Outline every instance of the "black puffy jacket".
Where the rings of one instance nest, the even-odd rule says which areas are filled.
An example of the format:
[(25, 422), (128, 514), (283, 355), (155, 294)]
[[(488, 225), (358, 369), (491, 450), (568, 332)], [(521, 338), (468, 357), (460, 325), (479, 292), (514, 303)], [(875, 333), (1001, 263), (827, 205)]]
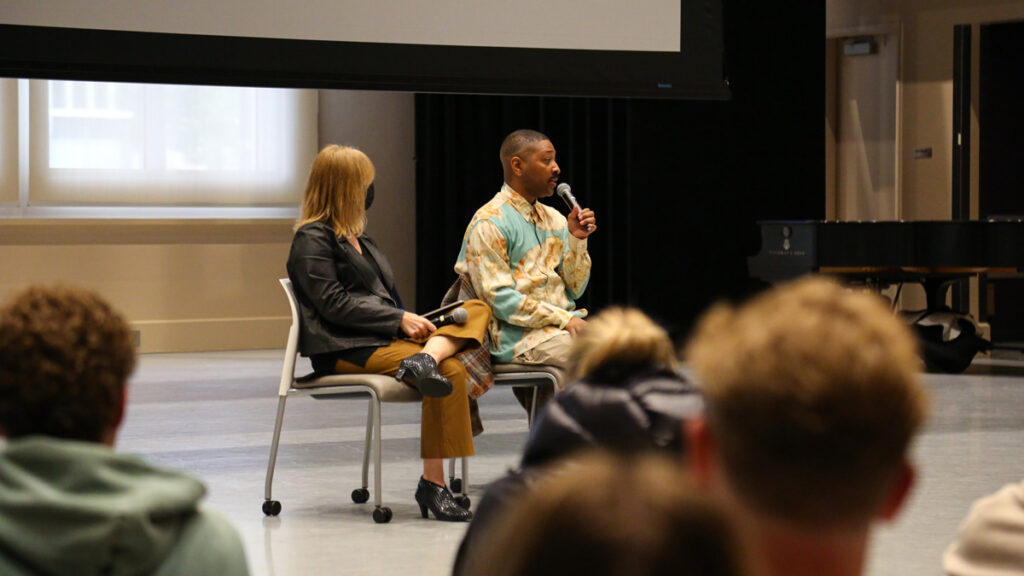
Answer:
[(703, 412), (703, 401), (696, 388), (678, 373), (666, 370), (610, 370), (599, 372), (571, 384), (550, 401), (532, 429), (524, 451), (521, 467), (492, 482), (474, 510), (474, 517), (459, 548), (453, 567), (453, 576), (460, 576), (475, 534), (480, 534), (507, 503), (511, 504), (538, 479), (544, 466), (587, 448), (599, 447), (623, 454), (633, 454), (647, 450), (669, 450), (682, 455), (684, 448), (682, 422)]

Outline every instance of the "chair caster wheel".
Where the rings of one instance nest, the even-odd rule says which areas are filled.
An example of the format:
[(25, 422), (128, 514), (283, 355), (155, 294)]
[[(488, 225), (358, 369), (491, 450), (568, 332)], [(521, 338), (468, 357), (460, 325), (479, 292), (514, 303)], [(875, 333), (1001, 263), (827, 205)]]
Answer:
[(352, 501), (359, 504), (367, 502), (369, 498), (369, 491), (365, 488), (359, 488), (352, 491), (351, 496)]
[(471, 500), (469, 496), (463, 495), (455, 496), (455, 500), (458, 505), (467, 510), (469, 510), (471, 506)]
[(372, 516), (375, 522), (379, 524), (388, 523), (392, 518), (393, 514), (391, 509), (387, 507), (377, 507), (373, 512)]
[(461, 492), (463, 487), (463, 483), (461, 478), (451, 478), (449, 484), (450, 491), (454, 493)]
[(278, 516), (282, 509), (280, 502), (275, 500), (266, 500), (262, 505), (262, 509), (263, 513), (267, 516)]

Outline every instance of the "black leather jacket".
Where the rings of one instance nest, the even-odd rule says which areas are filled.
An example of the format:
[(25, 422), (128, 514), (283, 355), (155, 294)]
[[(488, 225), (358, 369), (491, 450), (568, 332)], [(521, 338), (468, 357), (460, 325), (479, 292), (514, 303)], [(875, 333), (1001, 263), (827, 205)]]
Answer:
[(665, 450), (675, 452), (680, 458), (684, 448), (682, 425), (684, 421), (703, 412), (703, 400), (694, 386), (677, 373), (666, 370), (637, 371), (633, 369), (619, 372), (613, 370), (595, 374), (571, 384), (549, 402), (532, 429), (524, 453), (521, 469), (512, 471), (490, 484), (474, 511), (474, 517), (459, 548), (453, 568), (453, 575), (460, 576), (475, 534), (482, 533), (505, 505), (513, 505), (523, 490), (529, 490), (540, 476), (545, 464), (568, 457), (585, 448), (600, 447), (626, 455), (649, 450)]
[(330, 226), (320, 221), (302, 226), (294, 235), (287, 264), (287, 271), (298, 301), (301, 315), (299, 350), (304, 356), (308, 356), (362, 347), (387, 345), (398, 335), (403, 312), (394, 282), (393, 272), (384, 254), (368, 236), (362, 236), (363, 245), (377, 263), (381, 271), (379, 276), (371, 264), (345, 240), (337, 237)]

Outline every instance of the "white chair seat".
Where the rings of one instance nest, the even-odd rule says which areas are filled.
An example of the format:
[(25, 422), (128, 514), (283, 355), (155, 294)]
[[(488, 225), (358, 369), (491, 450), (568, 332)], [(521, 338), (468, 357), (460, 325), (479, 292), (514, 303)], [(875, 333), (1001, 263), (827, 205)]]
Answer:
[[(495, 376), (494, 381), (495, 386), (526, 387), (535, 388), (532, 403), (528, 412), (528, 424), (532, 429), (537, 410), (538, 388), (551, 387), (553, 391), (557, 391), (559, 382), (563, 375), (562, 371), (559, 367), (538, 364), (513, 363), (495, 363), (491, 365)], [(469, 485), (468, 476), (468, 465), (464, 459), (462, 469), (462, 478), (458, 478), (455, 473), (455, 463), (453, 459), (449, 465), (449, 486), (455, 491), (461, 491), (464, 497)]]
[(556, 371), (560, 370), (558, 367), (539, 364), (513, 363), (500, 363), (492, 365), (495, 375), (522, 374), (530, 373), (534, 378), (542, 375), (540, 374), (551, 374), (553, 369)]
[[(355, 385), (363, 385), (372, 388), (381, 402), (422, 402), (422, 396), (417, 390), (399, 381), (392, 376), (371, 374), (331, 374), (308, 380), (302, 378), (296, 379), (292, 387), (298, 390), (313, 390), (321, 388), (338, 387), (345, 387)], [(328, 391), (322, 395), (330, 395)]]

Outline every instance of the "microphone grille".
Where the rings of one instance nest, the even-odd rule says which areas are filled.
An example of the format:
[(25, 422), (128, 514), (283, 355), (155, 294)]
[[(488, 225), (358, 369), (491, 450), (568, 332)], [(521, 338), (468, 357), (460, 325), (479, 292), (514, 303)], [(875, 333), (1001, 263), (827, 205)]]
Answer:
[(569, 184), (565, 183), (559, 183), (556, 188), (556, 192), (560, 197), (565, 197), (571, 193), (571, 188)]
[(452, 313), (452, 318), (455, 323), (460, 325), (465, 323), (468, 319), (468, 312), (463, 308), (456, 308)]

